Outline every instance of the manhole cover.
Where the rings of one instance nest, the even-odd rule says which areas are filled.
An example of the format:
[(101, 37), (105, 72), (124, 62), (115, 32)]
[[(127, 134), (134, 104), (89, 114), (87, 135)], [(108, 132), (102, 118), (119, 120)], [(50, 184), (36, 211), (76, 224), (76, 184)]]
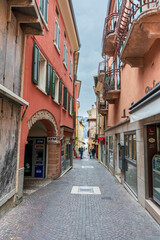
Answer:
[(73, 186), (71, 192), (71, 194), (93, 194), (97, 195), (102, 193), (101, 192), (99, 188), (100, 187), (86, 186)]

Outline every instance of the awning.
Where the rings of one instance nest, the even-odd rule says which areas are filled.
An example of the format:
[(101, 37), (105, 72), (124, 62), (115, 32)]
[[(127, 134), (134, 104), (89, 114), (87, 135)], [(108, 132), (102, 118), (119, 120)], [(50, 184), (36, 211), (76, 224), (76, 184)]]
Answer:
[(105, 142), (105, 137), (98, 137), (98, 144), (100, 140), (101, 141), (102, 141), (104, 146)]
[(7, 88), (0, 84), (0, 96), (7, 98), (9, 101), (13, 102), (22, 106), (28, 106), (29, 104), (29, 103), (17, 95)]
[(159, 84), (148, 93), (134, 104), (129, 108), (130, 118), (130, 122), (133, 122), (141, 120), (155, 115), (160, 113), (160, 86)]

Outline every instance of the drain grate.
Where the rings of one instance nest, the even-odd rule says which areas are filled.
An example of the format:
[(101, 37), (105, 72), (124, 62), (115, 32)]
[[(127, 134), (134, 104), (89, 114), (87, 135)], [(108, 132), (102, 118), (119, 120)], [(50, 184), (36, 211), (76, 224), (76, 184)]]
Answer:
[(71, 192), (71, 194), (93, 194), (97, 195), (102, 193), (101, 192), (99, 188), (100, 187), (86, 186), (73, 186)]
[(100, 199), (105, 200), (112, 200), (112, 198), (110, 197), (103, 197)]
[(92, 187), (89, 188), (79, 187), (78, 192), (81, 193), (85, 192), (86, 193), (94, 193), (94, 191)]

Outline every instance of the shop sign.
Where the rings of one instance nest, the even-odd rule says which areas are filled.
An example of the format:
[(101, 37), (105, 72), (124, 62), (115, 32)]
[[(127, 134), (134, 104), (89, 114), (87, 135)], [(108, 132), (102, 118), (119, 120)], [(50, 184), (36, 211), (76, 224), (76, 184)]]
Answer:
[(44, 139), (36, 139), (36, 144), (44, 144)]
[(155, 141), (155, 139), (154, 138), (150, 138), (148, 139), (149, 143), (154, 143)]
[(44, 148), (44, 144), (35, 144), (35, 149), (43, 149)]
[(60, 137), (59, 139), (59, 136), (55, 137), (48, 137), (47, 140), (49, 142), (55, 142), (59, 141)]
[(155, 82), (157, 81), (153, 80), (153, 87), (147, 86), (145, 89), (145, 93), (147, 94), (149, 92), (155, 87), (159, 84), (160, 84), (160, 82), (156, 83)]

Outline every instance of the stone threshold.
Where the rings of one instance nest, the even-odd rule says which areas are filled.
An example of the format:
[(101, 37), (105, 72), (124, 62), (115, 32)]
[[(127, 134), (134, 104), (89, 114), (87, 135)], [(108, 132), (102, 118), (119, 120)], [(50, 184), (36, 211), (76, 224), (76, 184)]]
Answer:
[(145, 200), (145, 207), (147, 210), (151, 215), (157, 222), (159, 225), (160, 223), (160, 208), (154, 204), (154, 202), (153, 201), (148, 199), (149, 200)]
[(138, 199), (137, 198), (131, 190), (125, 182), (123, 186), (124, 186), (124, 187), (134, 199), (138, 202)]
[(59, 176), (62, 177), (66, 174), (66, 173), (72, 169), (72, 165), (71, 167), (69, 167), (66, 171), (62, 173), (63, 174)]

